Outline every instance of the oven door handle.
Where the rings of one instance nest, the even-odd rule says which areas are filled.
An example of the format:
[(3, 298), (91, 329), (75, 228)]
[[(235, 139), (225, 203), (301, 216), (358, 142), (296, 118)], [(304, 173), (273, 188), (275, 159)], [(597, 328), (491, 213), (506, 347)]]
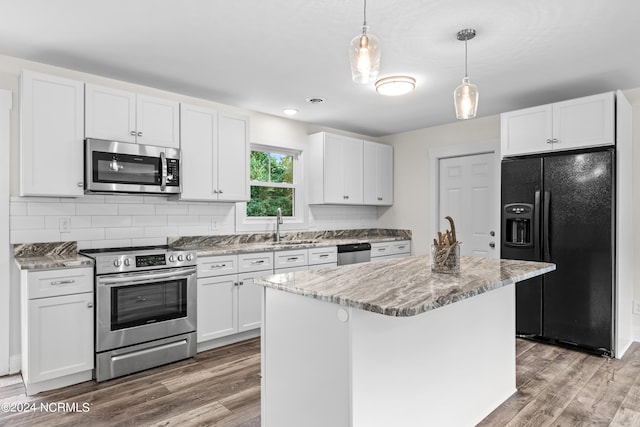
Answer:
[(183, 268), (181, 269), (175, 269), (171, 271), (158, 273), (159, 272), (148, 272), (137, 274), (136, 273), (132, 274), (120, 275), (108, 277), (98, 277), (97, 280), (98, 285), (107, 285), (105, 286), (127, 283), (127, 285), (133, 285), (152, 282), (161, 279), (170, 280), (179, 279), (184, 279), (191, 275), (196, 273), (196, 268)]

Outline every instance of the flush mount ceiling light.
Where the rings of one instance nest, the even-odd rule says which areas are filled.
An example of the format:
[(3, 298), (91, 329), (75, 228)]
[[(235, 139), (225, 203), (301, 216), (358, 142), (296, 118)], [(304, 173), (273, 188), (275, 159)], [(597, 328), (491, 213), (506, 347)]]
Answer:
[(375, 83), (376, 91), (380, 94), (387, 96), (397, 96), (406, 94), (414, 90), (416, 85), (416, 82), (414, 78), (407, 76), (390, 76), (377, 80)]
[(378, 38), (368, 32), (368, 27), (366, 19), (366, 0), (364, 0), (364, 18), (362, 28), (362, 33), (353, 38), (350, 47), (350, 58), (352, 78), (355, 83), (364, 84), (375, 81), (379, 72), (380, 62), (380, 56), (381, 52)]
[(462, 29), (457, 34), (457, 39), (465, 42), (465, 75), (460, 86), (458, 86), (454, 92), (454, 100), (457, 119), (470, 119), (476, 116), (479, 94), (476, 85), (470, 83), (467, 73), (467, 41), (473, 39), (476, 35), (476, 29)]
[(283, 113), (286, 115), (292, 116), (298, 113), (298, 110), (294, 108), (285, 108), (284, 110), (283, 108)]

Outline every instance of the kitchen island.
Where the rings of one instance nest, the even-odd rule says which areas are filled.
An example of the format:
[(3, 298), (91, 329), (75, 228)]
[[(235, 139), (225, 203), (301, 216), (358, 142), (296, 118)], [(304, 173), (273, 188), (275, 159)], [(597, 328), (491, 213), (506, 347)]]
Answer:
[(460, 274), (431, 274), (429, 256), (415, 256), (407, 258), (256, 278), (255, 283), (264, 286), (262, 346), (262, 425), (266, 427), (308, 426), (359, 427), (390, 426), (467, 426), (476, 424), (515, 391), (515, 283), (554, 270), (554, 264), (533, 262), (462, 257)]

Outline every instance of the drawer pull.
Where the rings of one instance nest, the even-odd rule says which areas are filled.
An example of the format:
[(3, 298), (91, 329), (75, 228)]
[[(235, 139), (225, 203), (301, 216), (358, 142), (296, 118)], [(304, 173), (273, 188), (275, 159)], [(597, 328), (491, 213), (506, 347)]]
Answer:
[(381, 252), (382, 252), (386, 251), (386, 248), (378, 248), (378, 251)]
[(66, 280), (54, 281), (51, 282), (51, 285), (55, 286), (60, 285), (71, 284), (75, 283), (75, 280), (71, 279), (70, 280)]
[(289, 261), (297, 261), (298, 259), (298, 257), (290, 257), (286, 260)]
[(404, 244), (403, 246), (398, 246), (398, 249), (405, 249), (405, 248)]
[(326, 258), (329, 257), (329, 254), (322, 254), (318, 257), (322, 258)]
[(226, 267), (226, 264), (216, 264), (211, 266), (211, 269), (215, 269), (222, 268)]
[(253, 265), (258, 264), (262, 264), (266, 261), (264, 260), (255, 260), (250, 263)]

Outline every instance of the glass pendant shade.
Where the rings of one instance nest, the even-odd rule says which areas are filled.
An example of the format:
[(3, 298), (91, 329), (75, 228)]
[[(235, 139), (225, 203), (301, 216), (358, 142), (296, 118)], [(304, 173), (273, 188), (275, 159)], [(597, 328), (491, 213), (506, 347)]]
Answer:
[(476, 117), (479, 95), (477, 86), (471, 83), (468, 77), (465, 76), (462, 81), (462, 84), (458, 86), (454, 92), (454, 98), (456, 114), (457, 119), (470, 119)]
[(367, 27), (364, 25), (362, 34), (357, 35), (351, 42), (350, 49), (350, 60), (353, 82), (361, 84), (366, 84), (375, 81), (379, 72), (381, 51), (379, 41), (377, 37), (371, 34), (367, 33)]

